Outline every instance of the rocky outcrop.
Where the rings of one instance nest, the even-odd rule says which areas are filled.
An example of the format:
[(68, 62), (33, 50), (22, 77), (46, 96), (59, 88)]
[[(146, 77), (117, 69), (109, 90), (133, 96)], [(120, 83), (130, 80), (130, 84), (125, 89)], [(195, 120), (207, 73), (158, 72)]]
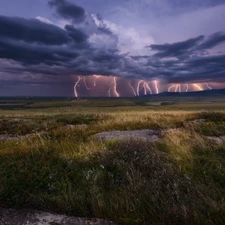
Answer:
[(85, 218), (71, 217), (64, 215), (60, 215), (52, 213), (38, 211), (24, 210), (4, 209), (0, 209), (0, 225), (116, 225), (116, 224), (110, 221), (106, 221), (101, 219), (91, 219)]
[(133, 138), (143, 140), (152, 141), (150, 142), (155, 142), (160, 140), (160, 136), (161, 132), (159, 129), (152, 130), (148, 129), (145, 129), (141, 130), (123, 131), (112, 131), (99, 133), (93, 136), (99, 140), (103, 141), (112, 140), (121, 140)]

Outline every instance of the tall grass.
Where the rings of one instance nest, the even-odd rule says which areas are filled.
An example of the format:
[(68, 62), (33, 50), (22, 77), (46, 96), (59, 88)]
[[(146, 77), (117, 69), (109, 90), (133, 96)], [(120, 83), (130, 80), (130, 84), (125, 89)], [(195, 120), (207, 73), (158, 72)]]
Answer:
[[(61, 114), (50, 117), (45, 115), (32, 117), (32, 115), (23, 116), (21, 121), (13, 125), (19, 129), (23, 129), (29, 117), (32, 124), (33, 136), (12, 140), (0, 141), (0, 206), (4, 207), (33, 208), (53, 211), (76, 216), (97, 217), (108, 219), (125, 224), (180, 224), (225, 224), (225, 145), (209, 140), (198, 122), (190, 122), (200, 118), (206, 120), (202, 125), (210, 128), (207, 135), (215, 135), (215, 130), (219, 129), (221, 135), (225, 135), (225, 130), (220, 128), (224, 122), (224, 112), (212, 112), (158, 111), (125, 111), (104, 112), (92, 113)], [(135, 139), (100, 142), (92, 136), (99, 132), (115, 130), (151, 129), (156, 128), (161, 130), (161, 141), (156, 143)], [(3, 125), (0, 129), (2, 133), (9, 133), (13, 130)], [(11, 124), (14, 117), (3, 118), (5, 123)], [(29, 129), (20, 134), (28, 134)]]

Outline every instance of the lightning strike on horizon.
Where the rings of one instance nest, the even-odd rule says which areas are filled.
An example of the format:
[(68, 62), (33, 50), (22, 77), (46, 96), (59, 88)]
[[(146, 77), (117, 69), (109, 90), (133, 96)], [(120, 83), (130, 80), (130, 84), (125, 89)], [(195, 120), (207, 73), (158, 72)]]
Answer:
[(154, 80), (155, 87), (156, 93), (157, 94), (159, 94), (158, 81), (156, 80)]
[(128, 85), (129, 83), (129, 86), (133, 92), (134, 96), (138, 96), (137, 95), (134, 88), (131, 84), (131, 81), (129, 81)]
[(111, 97), (111, 94), (112, 84), (111, 82), (110, 87), (108, 91), (108, 96)]
[(83, 80), (84, 85), (88, 91), (89, 90), (91, 89), (87, 86), (86, 82), (86, 78), (85, 77), (82, 78)]
[(208, 83), (205, 83), (205, 84), (209, 90), (212, 90), (212, 86), (211, 88)]
[(189, 88), (189, 86), (186, 82), (186, 90), (184, 91), (188, 92)]
[(144, 95), (147, 95), (147, 91), (144, 80), (143, 83), (142, 87), (144, 90)]
[[(133, 96), (142, 96), (155, 93), (155, 94), (159, 94), (165, 86), (165, 85), (161, 88), (159, 80), (147, 81), (149, 80), (140, 80), (136, 79), (132, 80), (120, 79), (115, 76), (106, 76), (98, 75), (94, 74), (93, 76), (77, 76), (77, 79), (74, 85), (74, 96), (79, 97), (84, 94), (88, 91), (88, 95), (94, 95), (98, 93), (103, 93), (110, 97), (121, 97), (122, 93), (124, 96), (132, 94), (133, 92)], [(195, 91), (212, 90), (211, 83), (204, 82), (206, 83), (182, 83), (172, 84), (168, 85), (168, 92), (184, 92)], [(96, 82), (98, 78), (102, 82)], [(105, 84), (100, 87), (100, 83)], [(92, 84), (97, 87), (95, 89)], [(123, 92), (128, 89), (128, 92)], [(91, 87), (89, 86), (91, 81)]]
[[(143, 80), (139, 80), (137, 86), (137, 92), (135, 93), (138, 93), (134, 96), (140, 96), (140, 92), (143, 87), (144, 91), (144, 95), (147, 95), (148, 93), (151, 94), (153, 93), (151, 88), (148, 83), (149, 82), (147, 82)], [(141, 87), (142, 82), (143, 84)]]
[(181, 92), (181, 86), (182, 85), (178, 84), (176, 86), (175, 92)]
[(180, 83), (179, 86), (179, 92), (182, 92)]
[(168, 92), (171, 92), (172, 88), (176, 86), (174, 85), (173, 85), (168, 88)]
[(148, 83), (146, 81), (145, 83), (146, 89), (149, 90), (149, 94), (152, 94), (152, 90)]
[(192, 85), (194, 86), (200, 90), (200, 91), (204, 91), (203, 90), (199, 85), (195, 84)]
[(78, 96), (77, 87), (82, 78), (79, 76), (78, 75), (78, 79), (74, 86), (74, 94), (77, 99)]
[(143, 81), (144, 80), (140, 80), (138, 83), (137, 88), (137, 96), (140, 96), (140, 85)]
[(102, 76), (100, 75), (93, 75), (94, 77), (94, 86), (96, 86), (96, 80), (100, 78)]
[(113, 87), (115, 95), (117, 96), (115, 97), (120, 97), (119, 93), (117, 91), (117, 81), (115, 76), (113, 79), (113, 83), (114, 87)]
[[(174, 88), (174, 92), (182, 92), (183, 84), (176, 84), (178, 85), (173, 85), (168, 88), (168, 92), (172, 92), (173, 87)], [(187, 92), (189, 88), (189, 86), (190, 85), (186, 84), (186, 90), (185, 91)]]

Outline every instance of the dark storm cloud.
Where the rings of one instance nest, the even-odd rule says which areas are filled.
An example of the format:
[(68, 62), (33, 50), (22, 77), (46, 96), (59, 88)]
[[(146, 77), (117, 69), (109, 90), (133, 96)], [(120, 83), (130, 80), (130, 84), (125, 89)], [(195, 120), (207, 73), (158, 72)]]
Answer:
[(108, 35), (113, 35), (112, 31), (106, 27), (102, 26), (104, 27), (98, 27), (98, 29), (99, 31)]
[(153, 58), (150, 58), (148, 64), (146, 64), (151, 72), (151, 76), (161, 78), (169, 82), (173, 83), (198, 82), (204, 82), (204, 80), (215, 81), (222, 78), (225, 82), (225, 55), (208, 55), (204, 56), (200, 55), (201, 56), (191, 57), (184, 59), (183, 58), (176, 60), (166, 60), (166, 61), (159, 59), (154, 60)]
[(53, 25), (44, 23), (36, 19), (27, 19), (15, 17), (11, 17), (1, 16), (0, 14), (0, 38), (13, 39), (20, 41), (20, 40), (28, 43), (35, 43), (53, 45), (61, 45), (67, 43), (71, 41), (71, 39), (65, 31), (58, 27)]
[(0, 58), (10, 59), (15, 60), (22, 63), (28, 64), (38, 64), (43, 63), (51, 65), (60, 65), (66, 62), (70, 61), (74, 59), (79, 55), (77, 51), (81, 46), (80, 43), (86, 43), (87, 37), (81, 30), (77, 29), (72, 26), (66, 26), (64, 30), (54, 25), (48, 24), (40, 21), (36, 19), (26, 20), (28, 19), (10, 17), (0, 16)]
[[(188, 82), (208, 80), (224, 79), (225, 75), (225, 54), (210, 50), (225, 41), (225, 37), (224, 33), (216, 33), (208, 37), (200, 36), (186, 40), (186, 41), (169, 44), (155, 45), (151, 45), (151, 50), (156, 51), (153, 55), (140, 55), (131, 56), (128, 54), (121, 55), (116, 47), (108, 48), (96, 47), (89, 39), (91, 34), (87, 34), (83, 28), (82, 30), (73, 25), (66, 25), (65, 29), (33, 19), (29, 20), (21, 18), (8, 17), (0, 16), (0, 60), (0, 72), (17, 75), (25, 73), (40, 74), (47, 76), (55, 75), (60, 77), (72, 75), (84, 75), (99, 74), (107, 76), (112, 75), (124, 76), (129, 78), (133, 77), (141, 79), (162, 79), (171, 82)], [(93, 31), (95, 35), (101, 35), (109, 37), (117, 37), (103, 23)]]
[(154, 45), (150, 45), (151, 49), (155, 51), (157, 51), (159, 52), (155, 54), (155, 56), (163, 58), (164, 57), (178, 57), (184, 55), (186, 55), (191, 48), (195, 47), (198, 43), (204, 39), (204, 36), (201, 36), (194, 38), (186, 40), (186, 41), (174, 43), (172, 44)]
[(176, 83), (191, 82), (195, 81), (204, 82), (204, 80), (215, 81), (219, 79), (225, 81), (225, 54), (220, 53), (225, 51), (223, 48), (219, 51), (214, 50), (212, 53), (211, 49), (224, 42), (225, 42), (225, 36), (223, 32), (219, 32), (211, 35), (207, 38), (201, 36), (184, 41), (171, 44), (153, 45), (150, 46), (152, 50), (157, 51), (153, 56), (143, 57), (136, 57), (133, 59), (138, 60), (147, 59), (148, 61), (145, 65), (151, 72), (151, 76), (156, 77), (160, 77), (172, 83), (172, 82)]
[[(7, 60), (15, 64), (21, 65), (20, 67), (8, 66), (4, 65), (0, 66), (0, 72), (8, 72), (12, 74), (19, 74), (25, 72), (29, 72), (34, 74), (61, 75), (61, 76), (73, 74), (88, 75), (95, 73), (106, 75), (112, 74), (112, 69), (121, 68), (121, 63), (122, 57), (118, 55), (117, 50), (95, 49), (88, 42), (88, 36), (80, 30), (71, 25), (66, 25), (64, 30), (58, 27), (35, 20), (30, 21), (30, 20), (21, 19), (19, 28), (17, 30), (21, 29), (27, 36), (22, 34), (18, 40), (18, 35), (13, 32), (8, 32), (6, 37), (6, 32), (0, 33), (0, 59)], [(47, 35), (43, 33), (44, 28), (48, 33), (49, 37), (54, 36), (54, 45), (44, 38), (31, 34), (32, 30), (36, 30), (36, 26), (41, 29), (42, 33), (38, 34), (43, 36)], [(18, 18), (4, 18), (4, 22), (7, 19), (15, 26), (17, 19)], [(3, 30), (7, 30), (8, 25), (2, 26)], [(51, 28), (54, 31), (51, 34)], [(56, 28), (59, 32), (55, 32)]]
[(78, 29), (77, 30), (74, 26), (70, 25), (66, 25), (65, 27), (66, 31), (67, 29), (68, 35), (69, 36), (76, 42), (81, 43), (86, 41), (88, 37), (87, 35)]
[[(81, 22), (86, 18), (86, 22), (82, 24), (82, 30), (72, 25), (66, 25), (64, 29), (62, 29), (54, 25), (45, 23), (35, 19), (28, 19), (0, 16), (0, 23), (1, 28), (0, 35), (0, 58), (7, 59), (20, 64), (23, 68), (16, 68), (15, 71), (19, 71), (22, 73), (23, 70), (27, 72), (48, 74), (61, 75), (79, 74), (80, 75), (89, 75), (95, 73), (100, 73), (104, 75), (113, 74), (113, 69), (121, 68), (121, 61), (123, 57), (119, 56), (117, 51), (114, 47), (118, 37), (112, 33), (100, 17), (99, 15), (98, 19), (100, 24), (96, 25), (91, 15), (87, 14), (85, 16), (85, 12), (81, 7), (63, 0), (53, 0), (48, 2), (50, 6), (54, 7), (58, 15), (63, 18), (73, 20), (73, 22)], [(97, 40), (100, 43), (95, 46), (89, 42), (89, 37), (94, 34), (95, 35), (104, 35), (99, 38), (106, 38), (111, 41), (111, 45), (105, 44), (105, 47), (101, 48), (101, 39)], [(10, 69), (2, 67), (0, 71)], [(53, 67), (57, 65), (57, 69)], [(13, 73), (12, 68), (11, 73)]]
[(209, 38), (204, 42), (200, 45), (199, 44), (198, 49), (208, 49), (216, 46), (224, 42), (225, 42), (225, 33), (223, 32), (219, 32), (215, 33), (209, 36)]
[(61, 47), (49, 46), (32, 45), (27, 43), (21, 42), (15, 40), (1, 39), (0, 37), (0, 58), (11, 59), (28, 65), (44, 63), (50, 65), (61, 65), (65, 62), (67, 62), (73, 58), (77, 57), (79, 55), (74, 51), (72, 51), (66, 48)]
[(93, 58), (94, 61), (99, 62), (104, 62), (109, 63), (116, 62), (118, 58), (118, 55), (113, 53), (112, 51), (99, 51)]
[(66, 1), (67, 0), (52, 0), (47, 3), (52, 7), (54, 7), (58, 15), (65, 19), (67, 19), (71, 20), (76, 23), (78, 23), (84, 21), (85, 17), (85, 10), (81, 7), (74, 4)]
[(115, 35), (113, 33), (107, 26), (104, 22), (101, 16), (102, 15), (97, 14), (95, 15), (99, 23), (99, 26), (97, 27), (98, 31), (99, 31), (105, 34), (110, 35)]

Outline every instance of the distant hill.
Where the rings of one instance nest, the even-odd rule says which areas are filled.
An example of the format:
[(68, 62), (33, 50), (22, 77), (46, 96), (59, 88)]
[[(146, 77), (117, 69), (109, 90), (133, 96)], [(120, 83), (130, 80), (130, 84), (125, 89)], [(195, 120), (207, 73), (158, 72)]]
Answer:
[(166, 96), (171, 97), (175, 96), (180, 97), (192, 97), (197, 96), (202, 97), (206, 96), (205, 97), (221, 96), (225, 96), (225, 89), (219, 89), (215, 90), (208, 90), (192, 92), (164, 92), (160, 93), (157, 95), (154, 96)]
[(158, 94), (142, 96), (134, 98), (135, 103), (139, 105), (157, 105), (155, 104), (162, 105), (167, 105), (174, 104), (180, 102), (225, 102), (225, 89), (220, 89), (218, 90), (209, 90), (193, 92), (163, 92)]

